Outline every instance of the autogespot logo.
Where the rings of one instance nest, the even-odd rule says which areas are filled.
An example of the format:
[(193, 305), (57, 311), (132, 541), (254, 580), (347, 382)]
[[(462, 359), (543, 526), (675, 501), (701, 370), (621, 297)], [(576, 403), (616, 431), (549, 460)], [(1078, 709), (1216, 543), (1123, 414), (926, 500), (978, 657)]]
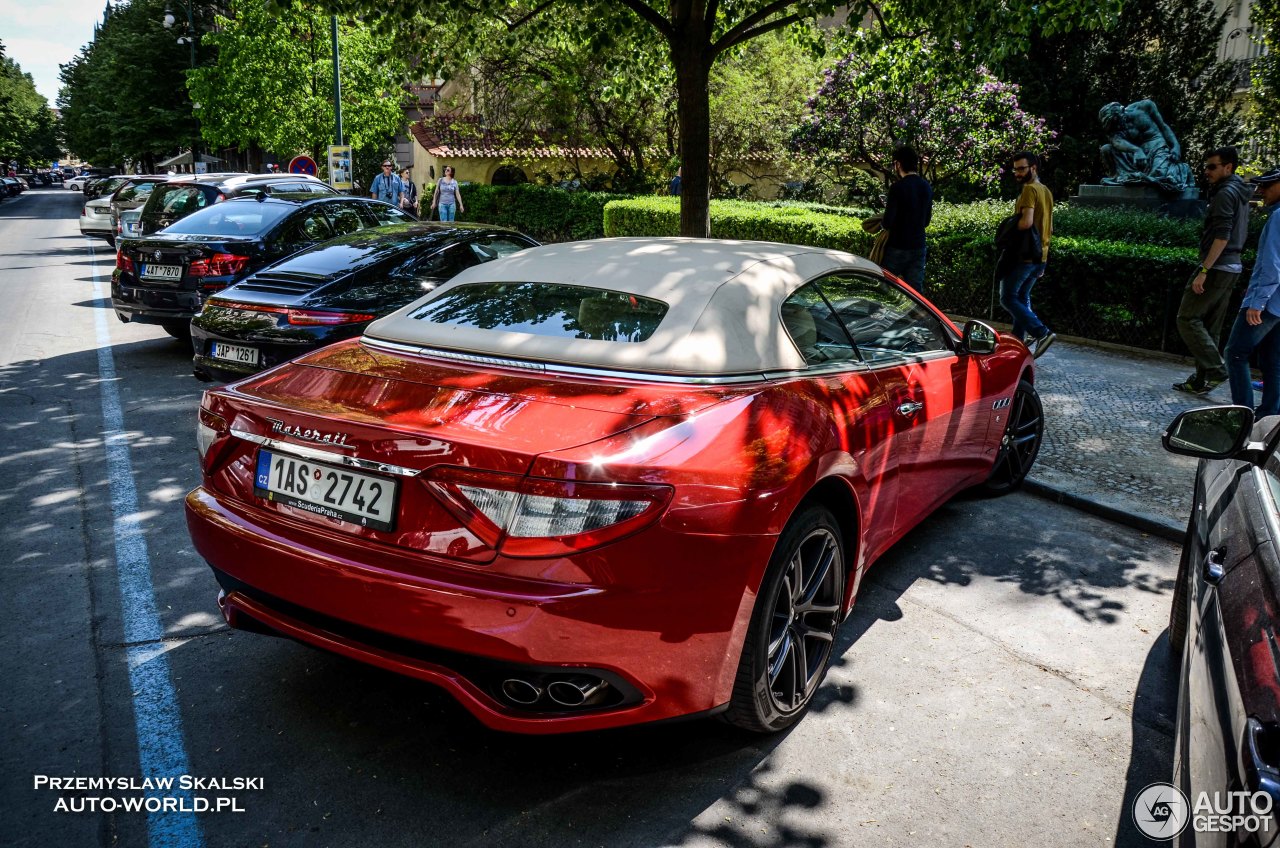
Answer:
[(1149, 838), (1159, 840), (1167, 840), (1180, 834), (1189, 822), (1189, 805), (1187, 799), (1180, 790), (1168, 783), (1153, 783), (1142, 790), (1135, 799), (1132, 808), (1133, 820), (1140, 831)]

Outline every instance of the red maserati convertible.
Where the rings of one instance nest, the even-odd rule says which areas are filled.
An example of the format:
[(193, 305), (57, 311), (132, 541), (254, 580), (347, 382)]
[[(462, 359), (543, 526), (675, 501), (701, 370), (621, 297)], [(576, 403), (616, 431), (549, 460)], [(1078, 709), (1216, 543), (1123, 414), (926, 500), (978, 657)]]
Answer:
[(197, 431), (204, 481), (186, 500), (190, 534), (221, 585), (219, 604), (229, 625), (294, 639), (442, 686), (490, 728), (535, 733), (593, 729), (700, 714), (717, 714), (743, 729), (778, 731), (800, 718), (824, 677), (839, 628), (871, 563), (940, 504), (971, 486), (1002, 494), (1019, 486), (1037, 454), (1044, 425), (1028, 348), (976, 321), (960, 329), (901, 282), (853, 254), (801, 246), (683, 239), (616, 239), (537, 247), (469, 269), (423, 298), (369, 326), (364, 337), (328, 347), (203, 396)]

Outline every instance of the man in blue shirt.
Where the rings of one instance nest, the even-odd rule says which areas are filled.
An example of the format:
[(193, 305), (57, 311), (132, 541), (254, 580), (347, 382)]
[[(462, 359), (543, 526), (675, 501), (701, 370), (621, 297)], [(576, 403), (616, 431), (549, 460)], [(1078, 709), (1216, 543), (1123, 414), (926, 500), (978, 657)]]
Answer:
[(1253, 407), (1253, 394), (1248, 357), (1256, 348), (1263, 381), (1261, 405), (1257, 409), (1258, 417), (1280, 414), (1280, 224), (1276, 212), (1280, 205), (1280, 167), (1253, 179), (1251, 183), (1261, 195), (1268, 218), (1260, 236), (1256, 260), (1245, 295), (1226, 348), (1226, 357), (1233, 404)]
[(400, 177), (394, 173), (393, 163), (385, 160), (382, 164), (382, 173), (376, 176), (372, 183), (370, 197), (379, 200), (386, 202), (394, 206), (399, 207), (405, 192), (405, 186)]
[(933, 191), (929, 183), (918, 174), (919, 156), (910, 146), (900, 146), (893, 152), (893, 163), (898, 179), (889, 189), (882, 225), (888, 232), (882, 265), (887, 270), (904, 280), (920, 293), (924, 293), (924, 277), (927, 249), (924, 232), (931, 219)]

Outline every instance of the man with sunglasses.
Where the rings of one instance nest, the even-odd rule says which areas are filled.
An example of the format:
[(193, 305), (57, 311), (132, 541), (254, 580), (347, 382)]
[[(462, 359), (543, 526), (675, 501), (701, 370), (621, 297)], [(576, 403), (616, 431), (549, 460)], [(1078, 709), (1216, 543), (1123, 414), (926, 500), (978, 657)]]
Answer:
[(382, 162), (382, 172), (374, 178), (370, 187), (370, 197), (390, 204), (398, 207), (405, 195), (406, 189), (403, 181), (394, 171), (394, 165), (390, 160)]
[(1228, 372), (1219, 348), (1219, 341), (1231, 294), (1243, 271), (1241, 254), (1248, 231), (1249, 201), (1253, 191), (1235, 172), (1238, 162), (1238, 151), (1229, 146), (1213, 150), (1205, 156), (1203, 168), (1208, 185), (1209, 200), (1200, 240), (1200, 264), (1193, 274), (1184, 291), (1177, 316), (1178, 332), (1195, 360), (1195, 372), (1173, 389), (1195, 395), (1205, 395), (1226, 380)]

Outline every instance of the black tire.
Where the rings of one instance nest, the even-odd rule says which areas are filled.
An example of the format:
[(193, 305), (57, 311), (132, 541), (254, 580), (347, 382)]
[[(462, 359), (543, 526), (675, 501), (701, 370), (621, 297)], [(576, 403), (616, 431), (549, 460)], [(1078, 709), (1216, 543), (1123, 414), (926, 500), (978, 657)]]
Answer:
[(162, 324), (164, 331), (176, 340), (189, 342), (191, 335), (189, 321), (167, 321)]
[(1191, 577), (1191, 556), (1194, 545), (1193, 533), (1196, 508), (1194, 502), (1182, 548), (1171, 607), (1168, 629), (1169, 655), (1175, 663), (1180, 662), (1184, 651), (1188, 628), (1190, 583)]
[(794, 517), (783, 532), (766, 571), (743, 648), (729, 706), (721, 716), (724, 721), (739, 728), (760, 733), (776, 733), (794, 724), (806, 711), (824, 677), (832, 655), (836, 632), (842, 619), (841, 610), (846, 581), (844, 546), (841, 532), (831, 511), (817, 504), (804, 509)]
[(1012, 400), (995, 462), (988, 478), (979, 488), (983, 493), (994, 496), (1009, 494), (1019, 488), (1033, 465), (1041, 445), (1044, 427), (1043, 408), (1035, 386), (1026, 380), (1020, 380)]

